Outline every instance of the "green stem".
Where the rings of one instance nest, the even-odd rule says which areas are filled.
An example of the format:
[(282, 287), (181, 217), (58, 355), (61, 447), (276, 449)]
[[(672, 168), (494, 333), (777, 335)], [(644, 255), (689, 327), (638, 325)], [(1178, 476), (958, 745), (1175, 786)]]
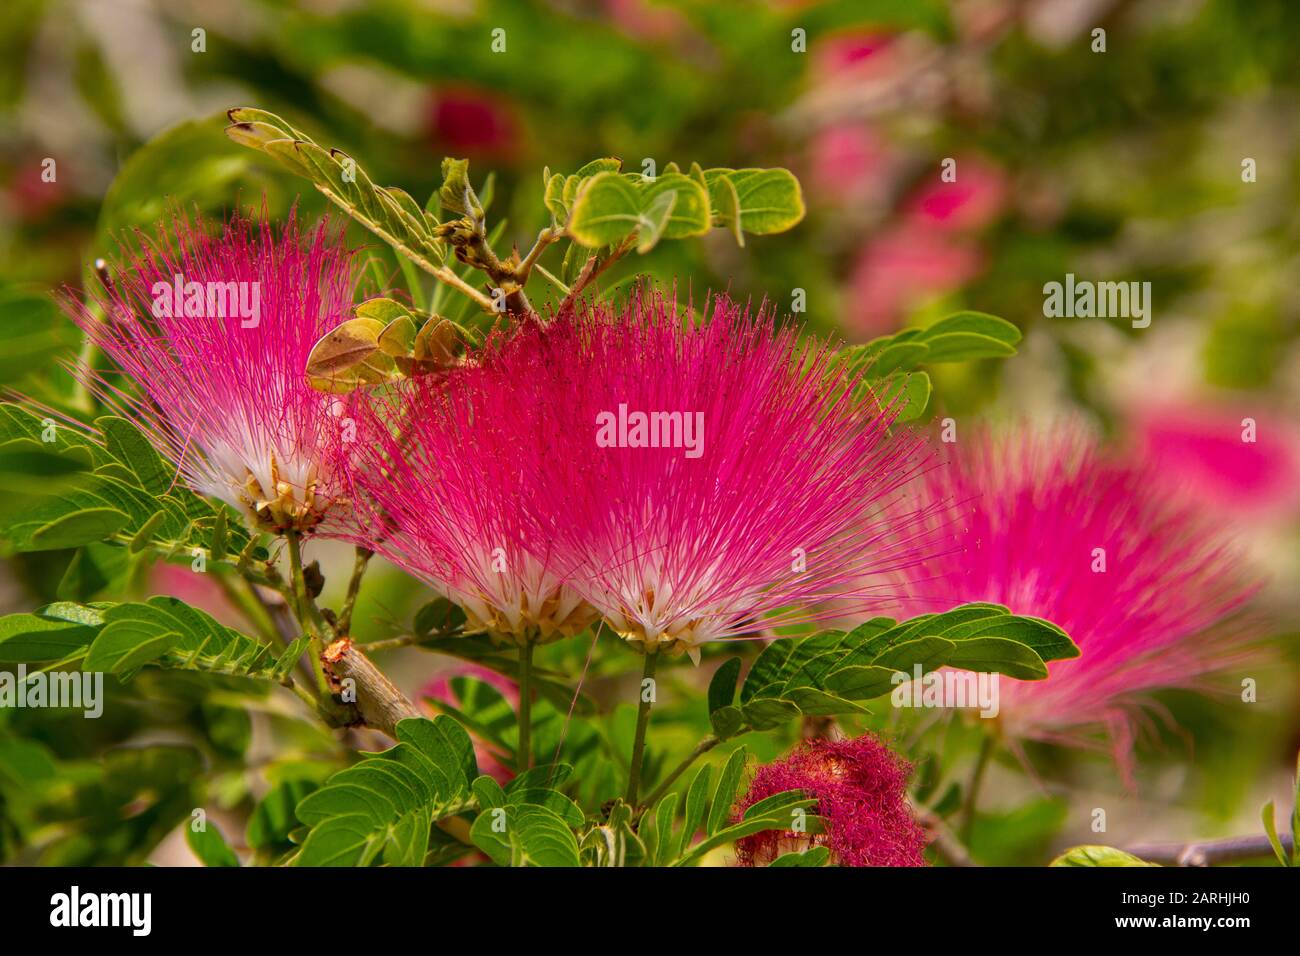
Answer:
[(424, 639), (414, 633), (397, 637), (368, 642), (360, 645), (367, 654), (401, 648), (417, 644), (428, 638), (428, 634)]
[(652, 807), (664, 796), (672, 785), (698, 758), (712, 749), (722, 742), (722, 738), (713, 735), (709, 735), (699, 742), (694, 749), (664, 780), (644, 801), (645, 806)]
[(355, 550), (354, 566), (347, 590), (345, 599), (337, 621), (336, 632), (347, 636), (350, 632), (351, 621), (363, 577), (374, 552), (367, 548), (358, 545)]
[(980, 748), (964, 800), (962, 811), (961, 839), (962, 843), (969, 845), (974, 822), (978, 797), (993, 748), (993, 736), (985, 734), (982, 739)]
[(638, 687), (638, 713), (629, 773), (626, 803), (631, 807), (636, 807), (647, 733), (652, 703), (652, 700), (647, 698), (645, 680), (653, 680), (659, 653), (655, 650), (646, 652), (642, 680)]
[(517, 765), (520, 773), (529, 769), (531, 765), (531, 684), (534, 644), (530, 639), (520, 646), (519, 673), (519, 700), (518, 717), (519, 729), (517, 755)]
[(322, 658), (324, 650), (323, 637), (325, 633), (324, 622), (307, 591), (304, 576), (299, 536), (298, 532), (291, 530), (285, 534), (288, 549), (295, 614), (303, 633), (307, 634), (310, 640), (312, 665), (322, 699), (327, 699), (330, 693), (328, 678), (325, 673)]
[(286, 677), (283, 685), (293, 692), (301, 701), (307, 705), (312, 713), (319, 713), (320, 707), (320, 701), (290, 677)]
[(571, 292), (571, 288), (558, 277), (543, 267), (540, 263), (536, 263), (533, 269), (550, 282), (562, 293), (567, 296)]

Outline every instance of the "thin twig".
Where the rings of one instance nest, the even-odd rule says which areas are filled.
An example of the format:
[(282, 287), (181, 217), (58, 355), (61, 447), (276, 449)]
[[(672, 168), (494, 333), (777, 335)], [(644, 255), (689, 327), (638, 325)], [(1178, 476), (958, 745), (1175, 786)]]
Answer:
[(515, 277), (521, 286), (525, 284), (532, 270), (536, 265), (539, 258), (549, 246), (563, 235), (563, 231), (548, 227), (541, 230), (536, 241), (533, 246), (515, 269)]
[(350, 633), (351, 620), (362, 581), (369, 563), (375, 552), (358, 544), (355, 550), (354, 566), (347, 590), (345, 599), (336, 623), (336, 633), (346, 636)]
[(342, 638), (332, 642), (322, 655), (321, 662), (330, 681), (330, 690), (336, 693), (345, 689), (344, 681), (354, 681), (355, 693), (355, 707), (365, 725), (396, 739), (396, 724), (403, 719), (422, 716), (415, 706), (369, 659), (349, 638)]
[[(1202, 867), (1257, 858), (1275, 856), (1268, 836), (1261, 834), (1257, 836), (1234, 837), (1217, 840), (1182, 843), (1156, 843), (1136, 844), (1126, 848), (1126, 852), (1152, 863), (1193, 867)], [(1290, 853), (1293, 841), (1290, 833), (1279, 833), (1278, 837), (1285, 853)]]
[(950, 865), (956, 867), (970, 867), (977, 866), (966, 847), (949, 828), (940, 816), (926, 807), (915, 807), (914, 813), (918, 823), (927, 829), (932, 837), (931, 844), (940, 858)]
[(421, 636), (414, 634), (408, 634), (392, 638), (363, 643), (366, 653), (372, 653), (405, 647), (420, 643), (432, 636), (430, 635)]
[(664, 796), (672, 785), (698, 758), (712, 749), (722, 742), (722, 738), (713, 735), (709, 735), (700, 741), (689, 755), (678, 765), (644, 801), (646, 807), (652, 806)]
[(298, 532), (290, 530), (285, 535), (288, 548), (296, 616), (301, 627), (310, 639), (312, 664), (322, 696), (328, 695), (330, 691), (329, 680), (322, 663), (325, 636), (328, 632), (328, 627), (310, 595), (305, 584), (299, 536)]
[(633, 232), (603, 260), (599, 260), (594, 256), (589, 258), (562, 304), (561, 309), (571, 306), (577, 298), (586, 288), (592, 284), (611, 266), (625, 255), (632, 248), (638, 236)]

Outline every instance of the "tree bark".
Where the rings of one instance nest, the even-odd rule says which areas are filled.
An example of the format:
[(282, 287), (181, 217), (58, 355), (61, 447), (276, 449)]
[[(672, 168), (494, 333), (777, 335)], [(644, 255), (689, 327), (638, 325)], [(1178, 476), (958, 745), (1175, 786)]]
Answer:
[[(421, 716), (420, 712), (349, 638), (341, 638), (329, 644), (322, 656), (322, 661), (333, 691), (343, 694), (345, 701), (354, 703), (365, 725), (396, 739), (396, 724), (402, 719)], [(348, 700), (355, 693), (355, 700)]]

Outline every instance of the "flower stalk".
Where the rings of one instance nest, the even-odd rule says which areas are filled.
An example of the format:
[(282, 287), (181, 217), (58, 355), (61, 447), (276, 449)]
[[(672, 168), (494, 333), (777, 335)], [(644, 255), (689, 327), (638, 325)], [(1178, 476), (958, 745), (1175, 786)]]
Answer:
[[(654, 700), (653, 681), (659, 655), (658, 651), (648, 649), (644, 655), (645, 659), (642, 678), (638, 688), (639, 697), (637, 721), (629, 770), (628, 784), (625, 803), (634, 808), (637, 804), (647, 732), (652, 704)], [(651, 682), (651, 686), (647, 688), (647, 681)]]
[(531, 719), (532, 669), (535, 644), (532, 640), (526, 640), (519, 646), (519, 694), (518, 723), (519, 729), (517, 755), (517, 767), (521, 774), (531, 767), (532, 750), (531, 739)]
[(336, 627), (337, 633), (346, 636), (350, 633), (353, 613), (362, 581), (374, 552), (370, 549), (363, 546), (357, 546), (355, 550), (354, 566), (347, 590), (344, 602), (337, 620)]

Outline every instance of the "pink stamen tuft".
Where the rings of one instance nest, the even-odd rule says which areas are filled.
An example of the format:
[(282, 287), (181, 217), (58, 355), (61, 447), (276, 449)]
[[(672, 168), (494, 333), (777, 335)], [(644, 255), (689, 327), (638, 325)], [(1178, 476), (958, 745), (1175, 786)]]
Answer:
[(1107, 457), (1095, 439), (1078, 426), (1066, 425), (1054, 431), (999, 438), (980, 436), (962, 442), (950, 466), (926, 476), (930, 495), (972, 502), (964, 549), (933, 560), (910, 612), (942, 610), (970, 600), (1006, 604), (1014, 613), (1041, 617), (1060, 625), (1079, 646), (1081, 657), (1049, 663), (1050, 679), (1034, 682), (1001, 682), (1002, 728), (1012, 735), (1075, 743), (1081, 730), (1108, 727), (1125, 770), (1142, 695), (1161, 688), (1197, 686), (1205, 676), (1240, 662), (1247, 654), (1242, 628), (1227, 620), (1246, 603), (1258, 587), (1216, 525), (1207, 516), (1170, 494), (1147, 461)]
[[(378, 404), (374, 460), (358, 471), (358, 483), (377, 514), (363, 534), (381, 552), (447, 592), (488, 629), (513, 634), (540, 629), (543, 637), (582, 629), (598, 611), (616, 632), (651, 649), (695, 655), (706, 641), (753, 635), (765, 628), (846, 617), (889, 606), (897, 597), (880, 576), (905, 572), (942, 547), (945, 502), (902, 507), (904, 488), (934, 463), (926, 440), (894, 423), (896, 413), (864, 389), (821, 348), (800, 345), (794, 331), (777, 329), (769, 310), (754, 315), (724, 299), (716, 299), (707, 322), (682, 323), (672, 301), (636, 294), (624, 308), (591, 307), (499, 337), (468, 365), (436, 380), (420, 380)], [(654, 417), (639, 433), (613, 421), (632, 412)]]
[(836, 741), (810, 739), (785, 758), (757, 769), (748, 793), (734, 811), (737, 821), (747, 808), (775, 794), (799, 788), (818, 803), (809, 812), (823, 817), (826, 832), (810, 836), (792, 831), (764, 831), (737, 842), (738, 863), (748, 866), (767, 865), (781, 855), (821, 844), (829, 848), (834, 863), (844, 866), (927, 866), (922, 852), (927, 842), (924, 830), (916, 823), (905, 794), (911, 766), (873, 735), (866, 734), (858, 738)]
[(264, 209), (259, 219), (235, 213), (217, 234), (177, 212), (155, 240), (138, 233), (139, 249), (126, 249), (112, 276), (111, 288), (94, 297), (99, 313), (87, 303), (69, 302), (73, 319), (131, 382), (84, 367), (76, 372), (112, 409), (135, 422), (194, 492), (227, 501), (255, 524), (274, 530), (313, 530), (335, 502), (340, 485), (344, 401), (312, 389), (304, 370), (313, 344), (347, 317), (353, 294), (352, 255), (340, 232), (324, 222), (307, 232), (292, 214), (282, 227), (272, 226)]

